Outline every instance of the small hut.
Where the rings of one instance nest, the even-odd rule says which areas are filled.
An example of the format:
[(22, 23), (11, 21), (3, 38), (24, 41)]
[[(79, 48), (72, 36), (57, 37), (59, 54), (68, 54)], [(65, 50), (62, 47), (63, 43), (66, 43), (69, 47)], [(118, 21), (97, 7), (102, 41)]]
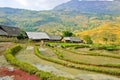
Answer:
[(63, 40), (65, 42), (77, 43), (81, 43), (84, 42), (77, 37), (64, 37)]
[(57, 41), (57, 42), (62, 40), (62, 37), (60, 36), (55, 36), (49, 35), (49, 39), (50, 37), (49, 41)]

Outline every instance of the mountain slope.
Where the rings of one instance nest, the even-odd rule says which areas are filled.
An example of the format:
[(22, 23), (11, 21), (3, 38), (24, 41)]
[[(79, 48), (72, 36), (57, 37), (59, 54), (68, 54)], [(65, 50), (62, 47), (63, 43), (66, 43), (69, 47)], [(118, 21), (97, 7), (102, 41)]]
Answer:
[[(106, 22), (102, 24), (98, 27), (90, 30), (89, 30), (81, 32), (77, 32), (76, 35), (82, 38), (86, 35), (92, 36), (91, 37), (95, 44), (96, 43), (106, 43), (106, 42), (107, 41), (107, 43), (116, 43), (120, 43), (120, 23), (116, 23)], [(108, 39), (106, 40), (104, 39)]]
[(118, 1), (89, 1), (85, 0), (87, 1), (72, 0), (68, 2), (55, 7), (54, 10), (61, 11), (75, 11), (83, 13), (92, 13), (96, 14), (94, 13), (101, 14), (119, 14), (120, 12), (120, 7), (119, 9), (120, 5), (120, 2)]
[(109, 21), (110, 22), (116, 22), (116, 20), (119, 24), (119, 20), (116, 19), (119, 18), (120, 14), (118, 14), (120, 10), (119, 8), (120, 6), (120, 2), (116, 1), (113, 2), (109, 1), (83, 1), (73, 0), (66, 3), (62, 4), (58, 6), (52, 10), (48, 11), (33, 11), (21, 9), (7, 8), (0, 8), (0, 24), (2, 25), (17, 26), (27, 31), (44, 31), (52, 34), (56, 34), (60, 33), (65, 30), (74, 31), (80, 31), (89, 30), (95, 28), (99, 26), (105, 22)]

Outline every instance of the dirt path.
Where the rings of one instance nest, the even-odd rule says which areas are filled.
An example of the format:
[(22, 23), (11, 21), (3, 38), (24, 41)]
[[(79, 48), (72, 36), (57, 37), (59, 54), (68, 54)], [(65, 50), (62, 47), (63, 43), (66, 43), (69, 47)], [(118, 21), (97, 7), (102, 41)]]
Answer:
[(5, 50), (6, 50), (15, 44), (11, 43), (12, 42), (0, 42), (0, 67), (4, 66), (7, 67), (11, 66), (6, 60), (4, 56), (4, 54)]
[(4, 51), (13, 45), (13, 43), (7, 42), (0, 42), (0, 56), (3, 55)]
[[(11, 65), (6, 60), (4, 56), (5, 49), (6, 50), (15, 44), (11, 43), (11, 42), (0, 42), (0, 69), (1, 67), (5, 67), (8, 68), (8, 67), (11, 67)], [(0, 77), (0, 80), (13, 80), (13, 78), (11, 76), (2, 76), (2, 77)], [(1, 75), (0, 76), (1, 76)]]
[(2, 56), (4, 55), (0, 56), (0, 67), (11, 67), (11, 66), (6, 60), (4, 56)]

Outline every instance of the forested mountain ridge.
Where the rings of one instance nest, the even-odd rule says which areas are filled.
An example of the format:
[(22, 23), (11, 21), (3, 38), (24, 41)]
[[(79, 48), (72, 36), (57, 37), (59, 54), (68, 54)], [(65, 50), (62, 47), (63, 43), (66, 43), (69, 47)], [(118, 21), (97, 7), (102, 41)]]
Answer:
[(83, 1), (76, 0), (72, 0), (68, 2), (57, 6), (53, 9), (59, 11), (75, 11), (83, 13), (98, 14), (120, 14), (120, 7), (119, 9), (120, 5), (120, 1), (114, 0), (116, 1), (112, 1), (98, 0), (81, 0)]
[[(105, 22), (119, 22), (120, 14), (118, 14), (120, 11), (119, 7), (120, 2), (118, 1), (84, 1), (72, 0), (68, 2), (60, 5), (56, 7), (52, 10), (46, 11), (34, 11), (22, 9), (6, 8), (0, 8), (0, 24), (5, 25), (13, 26), (17, 26), (27, 31), (44, 31), (53, 34), (61, 34), (62, 31), (67, 30), (73, 31), (75, 32), (79, 32), (92, 29), (97, 27), (101, 25)], [(108, 11), (106, 11), (102, 10), (104, 9)], [(61, 11), (61, 7), (63, 8)], [(90, 7), (89, 9), (87, 8)], [(101, 13), (104, 12), (106, 13)], [(110, 4), (108, 5), (106, 4)], [(82, 4), (83, 3), (85, 4)], [(111, 4), (111, 7), (110, 5)]]

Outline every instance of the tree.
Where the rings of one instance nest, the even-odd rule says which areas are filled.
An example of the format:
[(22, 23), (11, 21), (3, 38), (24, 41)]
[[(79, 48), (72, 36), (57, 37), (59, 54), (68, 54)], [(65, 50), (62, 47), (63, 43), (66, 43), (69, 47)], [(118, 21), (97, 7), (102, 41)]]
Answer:
[(62, 37), (69, 37), (73, 36), (73, 33), (69, 31), (63, 31), (62, 35), (64, 36)]
[(93, 42), (90, 36), (88, 35), (86, 35), (85, 34), (84, 39), (87, 44), (93, 44)]
[(26, 32), (22, 31), (17, 37), (17, 39), (25, 39), (25, 34), (24, 33)]

